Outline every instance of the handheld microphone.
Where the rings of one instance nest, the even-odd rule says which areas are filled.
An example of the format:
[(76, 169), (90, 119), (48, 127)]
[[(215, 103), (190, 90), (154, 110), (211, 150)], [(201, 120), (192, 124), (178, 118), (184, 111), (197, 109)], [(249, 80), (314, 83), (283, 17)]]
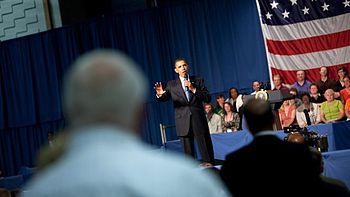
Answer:
[(311, 125), (312, 124), (311, 121), (310, 116), (308, 112), (311, 110), (307, 109), (304, 109), (303, 112), (304, 112), (307, 124), (307, 125)]
[(305, 113), (307, 113), (311, 110), (307, 109), (304, 109), (303, 112)]
[[(186, 73), (184, 77), (185, 79), (185, 80), (189, 81), (189, 75), (187, 74)], [(189, 90), (188, 86), (185, 86), (186, 91), (188, 91)]]

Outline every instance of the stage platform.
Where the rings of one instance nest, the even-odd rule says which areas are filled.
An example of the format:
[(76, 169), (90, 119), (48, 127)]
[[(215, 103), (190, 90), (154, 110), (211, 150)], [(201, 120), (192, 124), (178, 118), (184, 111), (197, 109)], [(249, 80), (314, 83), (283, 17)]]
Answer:
[[(322, 154), (324, 159), (325, 165), (324, 175), (343, 180), (350, 189), (350, 121), (344, 121), (330, 124), (320, 124), (307, 127), (309, 131), (313, 131), (318, 133), (321, 135), (326, 135), (328, 140), (328, 151), (323, 153)], [(228, 153), (235, 151), (251, 142), (253, 138), (247, 129), (241, 131), (228, 133), (216, 134), (211, 134), (214, 151), (215, 160), (219, 161), (223, 161)], [(178, 152), (182, 154), (182, 148), (179, 140), (175, 140), (167, 142), (163, 145), (163, 149), (165, 150)], [(287, 134), (282, 130), (280, 130), (275, 133), (282, 140)], [(200, 160), (198, 148), (196, 151), (198, 156), (197, 159)]]

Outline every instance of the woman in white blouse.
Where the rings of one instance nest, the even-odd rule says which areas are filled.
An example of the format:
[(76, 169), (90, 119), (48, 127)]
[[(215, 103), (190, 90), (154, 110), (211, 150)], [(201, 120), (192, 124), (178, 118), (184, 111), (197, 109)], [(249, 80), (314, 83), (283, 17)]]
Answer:
[[(304, 127), (312, 124), (316, 124), (320, 123), (321, 120), (320, 115), (320, 109), (319, 105), (310, 102), (310, 96), (308, 93), (304, 93), (301, 95), (302, 105), (299, 106), (296, 111), (296, 116), (298, 124), (300, 127)], [(308, 124), (307, 116), (309, 117), (309, 121), (310, 121)]]
[(239, 108), (243, 105), (242, 95), (240, 94), (239, 93), (237, 88), (233, 87), (232, 86), (229, 90), (229, 96), (227, 100), (226, 98), (226, 102), (230, 102), (233, 106), (233, 110), (235, 113), (239, 112)]

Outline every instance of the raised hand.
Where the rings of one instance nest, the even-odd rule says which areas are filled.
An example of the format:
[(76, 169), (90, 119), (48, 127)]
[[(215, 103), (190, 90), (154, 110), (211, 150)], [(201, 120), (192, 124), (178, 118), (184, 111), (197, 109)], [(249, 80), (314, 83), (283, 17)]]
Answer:
[(164, 90), (161, 82), (156, 82), (154, 88), (156, 92), (157, 95), (160, 96), (164, 93)]

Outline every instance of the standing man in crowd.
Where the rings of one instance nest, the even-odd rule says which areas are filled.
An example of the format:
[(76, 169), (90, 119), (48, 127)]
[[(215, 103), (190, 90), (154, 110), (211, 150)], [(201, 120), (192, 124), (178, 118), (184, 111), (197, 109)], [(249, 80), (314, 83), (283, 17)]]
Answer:
[(311, 82), (306, 79), (305, 76), (305, 71), (303, 70), (298, 70), (296, 73), (296, 81), (292, 86), (292, 87), (297, 89), (299, 98), (303, 92), (311, 93), (309, 91), (309, 88), (311, 84)]
[(335, 84), (336, 82), (328, 77), (328, 72), (327, 67), (323, 66), (320, 69), (320, 78), (316, 83), (316, 84), (318, 88), (319, 93), (323, 95), (327, 89), (331, 89), (335, 90)]
[(123, 54), (107, 50), (98, 50), (82, 56), (72, 67), (66, 78), (64, 92), (64, 108), (70, 124), (69, 134), (65, 141), (64, 151), (60, 158), (36, 174), (22, 194), (27, 197), (76, 197), (147, 196), (158, 197), (171, 196), (175, 197), (184, 196), (204, 196), (208, 197), (217, 196), (227, 196), (225, 189), (218, 178), (206, 171), (197, 170), (197, 164), (191, 160), (170, 153), (164, 154), (155, 151), (140, 140), (140, 127), (143, 120), (143, 107), (147, 93), (147, 80), (134, 61)]
[[(277, 90), (288, 91), (289, 89), (288, 84), (288, 86), (282, 83), (282, 79), (280, 75), (278, 74), (274, 75), (273, 76), (273, 82), (274, 88), (271, 90), (275, 91)], [(281, 130), (282, 128), (279, 117), (278, 113), (279, 113), (278, 111), (282, 105), (283, 103), (283, 101), (279, 102), (277, 102), (273, 104), (272, 104), (274, 111), (276, 120), (275, 121), (275, 129), (277, 130)]]
[(281, 76), (278, 74), (277, 74), (273, 76), (273, 80), (274, 88), (271, 90), (289, 90), (289, 88), (284, 84), (282, 82)]
[(156, 83), (154, 88), (156, 92), (156, 101), (167, 101), (172, 99), (175, 110), (175, 118), (176, 130), (181, 142), (185, 153), (194, 157), (195, 153), (194, 143), (194, 139), (196, 140), (200, 150), (200, 152), (203, 162), (200, 166), (209, 167), (214, 164), (214, 153), (210, 134), (203, 106), (204, 103), (209, 103), (211, 99), (210, 95), (204, 84), (204, 80), (202, 78), (194, 76), (189, 76), (189, 66), (187, 62), (184, 58), (176, 58), (174, 71), (178, 74), (178, 78), (168, 82), (165, 89), (160, 82)]

